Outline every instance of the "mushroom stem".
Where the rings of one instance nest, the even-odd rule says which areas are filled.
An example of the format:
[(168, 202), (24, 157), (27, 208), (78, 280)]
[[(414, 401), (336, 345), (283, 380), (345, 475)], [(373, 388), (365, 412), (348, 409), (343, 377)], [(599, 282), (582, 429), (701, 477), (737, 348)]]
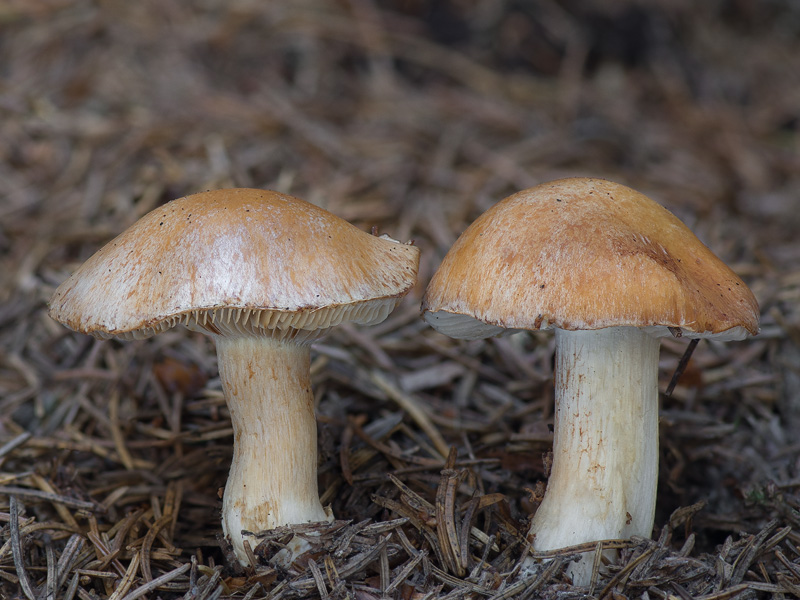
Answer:
[(257, 542), (253, 536), (242, 536), (242, 529), (255, 533), (283, 525), (330, 520), (319, 500), (317, 481), (317, 431), (310, 378), (310, 346), (263, 337), (229, 336), (216, 336), (216, 342), (222, 386), (231, 415), (234, 437), (233, 459), (224, 495), (222, 522), (224, 534), (230, 539), (236, 557), (246, 567), (249, 563), (242, 541), (247, 538), (253, 548)]
[[(556, 329), (555, 415), (553, 462), (545, 496), (533, 519), (530, 534), (535, 550), (551, 550), (588, 542), (651, 535), (654, 519), (658, 466), (658, 384), (657, 375), (659, 340), (636, 327), (613, 327), (596, 330), (572, 331)], [(593, 553), (587, 553), (568, 570), (575, 585), (588, 585), (592, 570)]]

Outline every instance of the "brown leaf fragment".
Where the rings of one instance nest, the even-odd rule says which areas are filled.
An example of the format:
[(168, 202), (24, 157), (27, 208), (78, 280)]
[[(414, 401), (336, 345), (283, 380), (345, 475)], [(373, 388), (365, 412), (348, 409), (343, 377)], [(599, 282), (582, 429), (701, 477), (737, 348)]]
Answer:
[(191, 566), (190, 562), (185, 564), (159, 576), (131, 591), (124, 596), (121, 600), (136, 600), (145, 596), (155, 591), (166, 584), (176, 579), (188, 571)]
[(47, 568), (46, 573), (46, 580), (44, 588), (44, 594), (45, 598), (55, 598), (57, 590), (57, 563), (54, 552), (52, 541), (48, 535), (45, 541), (45, 551)]
[(72, 534), (68, 540), (58, 560), (57, 569), (57, 588), (63, 585), (74, 567), (81, 552), (85, 544), (85, 539), (81, 536), (77, 534)]
[(777, 573), (776, 577), (781, 586), (785, 589), (787, 593), (791, 594), (797, 597), (800, 597), (800, 580), (791, 581), (787, 575), (783, 573)]
[(422, 560), (427, 556), (427, 552), (421, 551), (411, 556), (411, 559), (395, 574), (394, 578), (383, 591), (386, 596), (389, 596), (395, 592), (401, 584), (403, 584), (417, 567)]
[(461, 563), (460, 523), (456, 516), (456, 493), (466, 471), (454, 469), (456, 454), (455, 448), (451, 448), (445, 469), (441, 473), (440, 483), (437, 488), (435, 505), (436, 525), (436, 532), (447, 570), (461, 578), (465, 575), (465, 565)]
[(170, 394), (180, 393), (187, 398), (195, 397), (203, 388), (209, 377), (197, 366), (168, 356), (153, 364), (153, 373), (165, 391)]
[(733, 565), (730, 581), (730, 585), (737, 585), (742, 582), (747, 572), (762, 550), (764, 544), (772, 533), (778, 526), (778, 520), (772, 520), (764, 526), (758, 534), (749, 537), (746, 546), (736, 559)]
[(330, 596), (321, 571), (314, 560), (308, 560), (308, 567), (312, 574), (314, 582), (315, 583), (321, 599), (325, 600)]
[(11, 547), (14, 564), (21, 588), (25, 595), (30, 600), (35, 600), (35, 594), (27, 572), (24, 563), (23, 551), (19, 525), (19, 508), (17, 498), (13, 495), (9, 497), (9, 504), (10, 518), (9, 523)]

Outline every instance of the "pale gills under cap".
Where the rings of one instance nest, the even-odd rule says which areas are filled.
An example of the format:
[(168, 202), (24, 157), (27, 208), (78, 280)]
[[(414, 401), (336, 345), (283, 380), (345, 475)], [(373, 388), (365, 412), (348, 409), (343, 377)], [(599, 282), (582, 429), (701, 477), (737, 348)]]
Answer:
[(553, 326), (568, 330), (595, 329), (617, 326), (679, 328), (687, 336), (714, 335), (720, 339), (738, 339), (758, 332), (758, 303), (744, 282), (706, 247), (681, 221), (653, 200), (627, 187), (601, 179), (571, 178), (546, 183), (514, 194), (487, 210), (456, 240), (429, 285), (422, 305), (426, 320), (441, 332), (451, 336), (473, 339), (495, 335), (505, 329), (537, 329)]
[(272, 337), (312, 337), (344, 320), (367, 324), (383, 320), (415, 282), (419, 257), (418, 248), (364, 232), (342, 219), (314, 205), (278, 192), (250, 189), (228, 189), (202, 193), (175, 200), (153, 210), (96, 253), (57, 289), (50, 302), (50, 315), (74, 330), (100, 337), (143, 338), (181, 323), (213, 333), (249, 332)]

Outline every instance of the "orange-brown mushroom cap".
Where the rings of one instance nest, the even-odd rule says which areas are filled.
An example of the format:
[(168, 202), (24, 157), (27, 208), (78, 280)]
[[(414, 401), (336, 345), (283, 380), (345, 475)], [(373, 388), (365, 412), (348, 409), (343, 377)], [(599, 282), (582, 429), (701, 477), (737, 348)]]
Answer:
[(314, 205), (278, 192), (252, 189), (227, 189), (202, 193), (175, 200), (153, 210), (96, 253), (56, 290), (50, 302), (50, 316), (74, 330), (100, 337), (143, 338), (181, 323), (216, 334), (230, 330), (282, 337), (310, 337), (346, 319), (365, 324), (383, 320), (415, 282), (419, 257), (418, 248), (365, 233), (342, 219)]
[(552, 326), (570, 330), (624, 326), (677, 328), (689, 336), (716, 335), (725, 340), (758, 333), (758, 304), (746, 284), (708, 249), (678, 218), (649, 198), (625, 186), (601, 179), (568, 178), (539, 185), (508, 197), (485, 212), (457, 239), (429, 284), (423, 302), (423, 314), (434, 327), (453, 337), (478, 338), (496, 334), (505, 329), (537, 329)]

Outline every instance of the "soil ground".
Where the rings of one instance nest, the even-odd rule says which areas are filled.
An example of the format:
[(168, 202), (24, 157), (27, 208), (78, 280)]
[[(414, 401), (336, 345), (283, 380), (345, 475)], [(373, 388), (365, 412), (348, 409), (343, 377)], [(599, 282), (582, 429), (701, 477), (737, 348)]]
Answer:
[[(0, 594), (4, 598), (359, 598), (777, 598), (800, 597), (800, 7), (791, 0), (516, 1), (308, 0), (289, 2), (14, 0), (0, 4)], [(605, 177), (638, 189), (669, 208), (750, 285), (761, 306), (761, 333), (742, 343), (700, 343), (672, 396), (661, 398), (659, 493), (654, 537), (624, 543), (616, 558), (600, 565), (590, 588), (573, 588), (564, 573), (568, 552), (520, 569), (528, 548), (523, 537), (545, 482), (551, 440), (553, 335), (542, 331), (467, 343), (450, 339), (428, 328), (418, 317), (422, 292), (445, 253), (470, 222), (504, 196), (544, 181), (571, 175)], [(224, 187), (272, 188), (313, 202), (359, 226), (415, 242), (422, 252), (418, 284), (384, 324), (371, 328), (341, 327), (313, 347), (313, 382), (318, 409), (321, 495), (339, 521), (316, 531), (315, 553), (287, 571), (269, 562), (288, 532), (270, 533), (256, 550), (259, 566), (244, 571), (229, 562), (220, 539), (220, 497), (231, 459), (232, 434), (210, 339), (180, 328), (137, 342), (100, 341), (70, 331), (48, 318), (46, 304), (56, 286), (102, 245), (154, 207), (189, 193)], [(684, 339), (664, 340), (659, 371), (664, 392), (687, 345)]]

